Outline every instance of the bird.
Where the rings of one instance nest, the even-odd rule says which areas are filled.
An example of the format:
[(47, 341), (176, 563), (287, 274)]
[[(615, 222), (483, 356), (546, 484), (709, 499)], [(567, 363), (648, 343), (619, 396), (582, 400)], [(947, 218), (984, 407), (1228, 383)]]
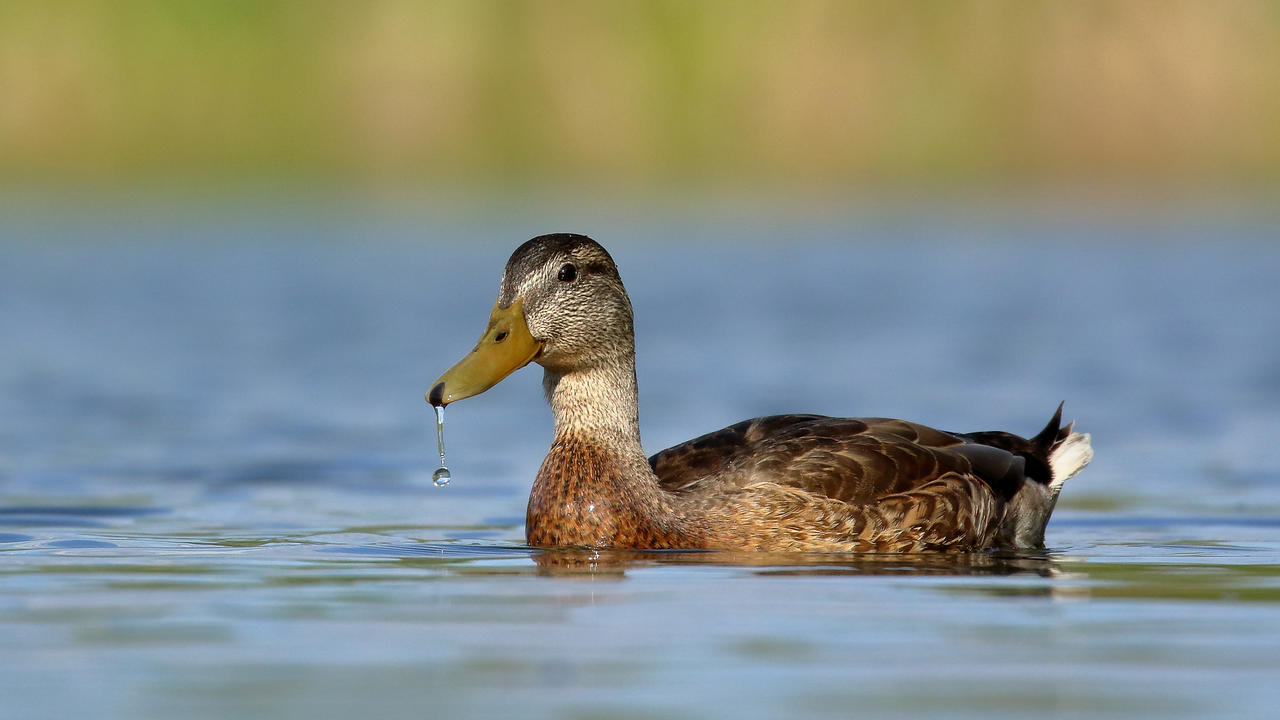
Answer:
[(538, 236), (520, 245), (507, 261), (488, 323), (475, 348), (435, 381), (425, 399), (437, 408), (482, 393), (531, 361), (543, 367), (543, 387), (554, 418), (554, 438), (532, 484), (525, 523), (527, 545), (543, 548), (754, 550), (768, 552), (951, 553), (1043, 548), (1045, 528), (1064, 483), (1092, 460), (1091, 436), (1061, 423), (1062, 404), (1041, 431), (1029, 438), (998, 431), (950, 433), (906, 420), (787, 414), (745, 420), (646, 457), (640, 440), (633, 310), (615, 262), (603, 246), (583, 234), (559, 233)]

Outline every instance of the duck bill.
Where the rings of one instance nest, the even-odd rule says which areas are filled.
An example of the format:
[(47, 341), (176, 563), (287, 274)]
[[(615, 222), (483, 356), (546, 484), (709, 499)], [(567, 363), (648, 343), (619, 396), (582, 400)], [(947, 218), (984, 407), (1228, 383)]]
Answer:
[(438, 379), (426, 397), (428, 402), (436, 406), (443, 406), (455, 401), (483, 393), (516, 370), (526, 365), (540, 354), (542, 346), (529, 332), (523, 310), (522, 298), (518, 298), (504, 309), (496, 302), (489, 319), (488, 326), (474, 349)]

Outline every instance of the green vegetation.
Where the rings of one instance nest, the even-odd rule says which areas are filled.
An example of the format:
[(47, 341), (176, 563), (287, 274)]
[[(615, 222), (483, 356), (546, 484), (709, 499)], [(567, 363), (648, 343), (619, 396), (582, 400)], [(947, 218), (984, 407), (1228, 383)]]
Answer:
[(11, 0), (0, 6), (0, 181), (9, 184), (277, 178), (362, 183), (707, 183), (916, 184), (1122, 181), (1202, 186), (1271, 183), (1280, 174), (1280, 2), (1219, 0), (1014, 0), (855, 2), (843, 0), (567, 1), (471, 0), (324, 3), (301, 0)]

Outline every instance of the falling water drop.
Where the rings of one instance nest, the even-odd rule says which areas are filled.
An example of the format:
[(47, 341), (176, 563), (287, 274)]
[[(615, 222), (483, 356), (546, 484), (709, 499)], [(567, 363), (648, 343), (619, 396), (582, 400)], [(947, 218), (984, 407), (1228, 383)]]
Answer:
[(449, 484), (451, 479), (451, 473), (445, 465), (445, 457), (444, 434), (443, 428), (444, 422), (444, 407), (441, 405), (434, 406), (436, 415), (437, 425), (437, 441), (440, 460), (440, 468), (434, 471), (433, 476), (433, 482), (438, 487), (443, 487)]
[(441, 467), (433, 472), (433, 482), (438, 487), (443, 487), (449, 484), (451, 479), (451, 473), (447, 467)]

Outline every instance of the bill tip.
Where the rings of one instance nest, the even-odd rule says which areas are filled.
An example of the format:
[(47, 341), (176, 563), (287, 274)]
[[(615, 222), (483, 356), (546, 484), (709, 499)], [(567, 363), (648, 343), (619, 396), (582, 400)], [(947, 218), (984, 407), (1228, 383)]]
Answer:
[(444, 402), (443, 398), (444, 392), (444, 382), (438, 382), (430, 391), (427, 396), (427, 399), (429, 403), (435, 406), (443, 406)]

